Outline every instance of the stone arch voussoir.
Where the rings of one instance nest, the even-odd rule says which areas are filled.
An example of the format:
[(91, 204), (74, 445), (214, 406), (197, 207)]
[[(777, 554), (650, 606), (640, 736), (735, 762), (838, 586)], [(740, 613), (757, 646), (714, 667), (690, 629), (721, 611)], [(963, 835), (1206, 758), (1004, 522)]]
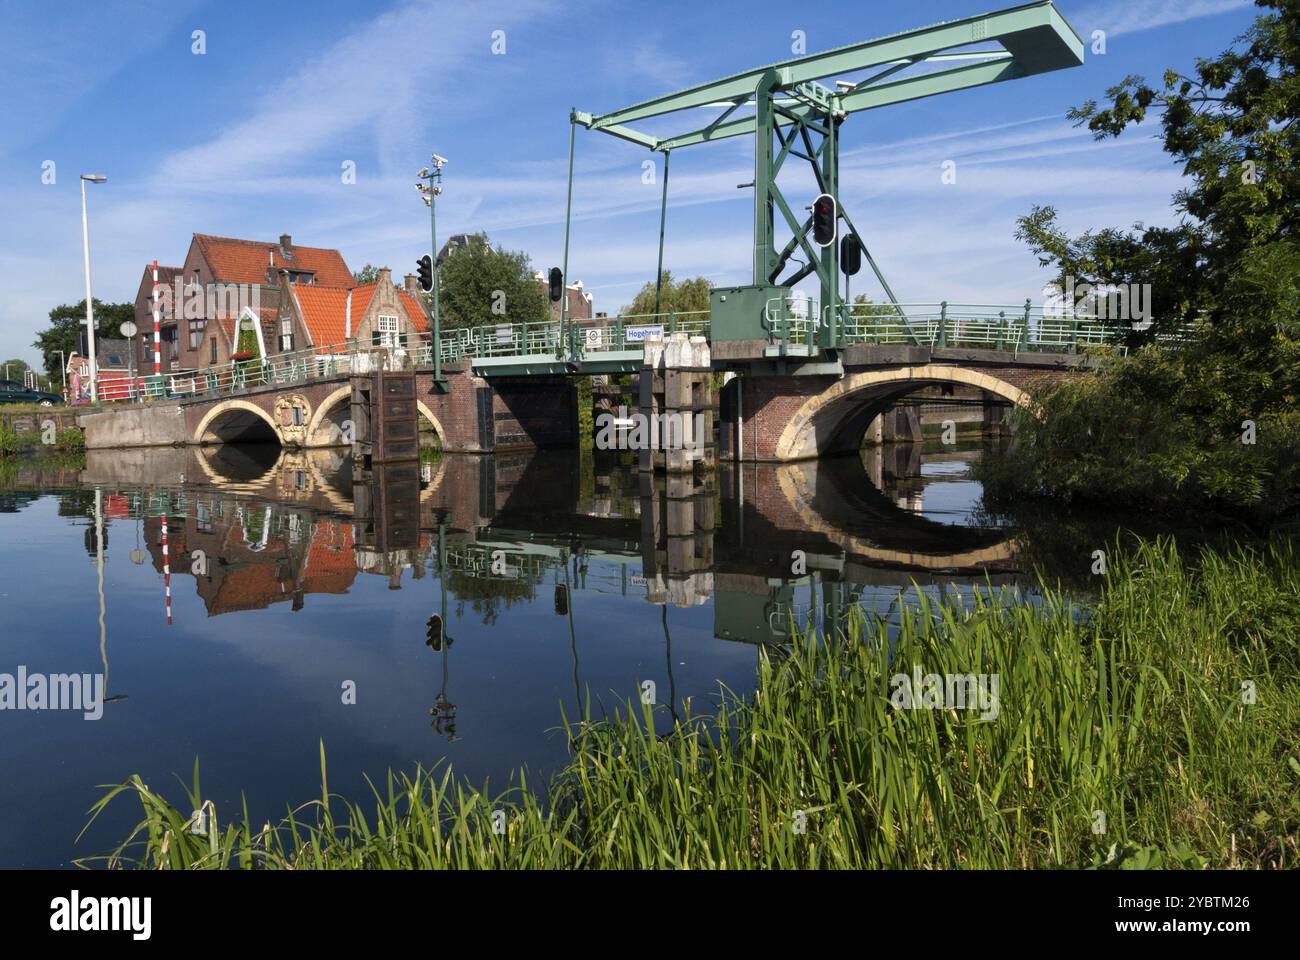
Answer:
[(858, 372), (847, 375), (820, 393), (806, 400), (783, 429), (775, 449), (775, 460), (788, 461), (817, 457), (830, 438), (818, 435), (818, 427), (860, 400), (897, 394), (902, 387), (952, 384), (978, 388), (1026, 409), (1035, 409), (1031, 396), (1019, 387), (977, 370), (938, 364), (925, 365)]
[(284, 446), (284, 438), (282, 432), (270, 413), (253, 403), (243, 399), (229, 399), (217, 403), (203, 417), (196, 428), (193, 438), (194, 444), (203, 444), (205, 435), (216, 421), (223, 416), (236, 411), (242, 411), (254, 414), (269, 426), (280, 443)]

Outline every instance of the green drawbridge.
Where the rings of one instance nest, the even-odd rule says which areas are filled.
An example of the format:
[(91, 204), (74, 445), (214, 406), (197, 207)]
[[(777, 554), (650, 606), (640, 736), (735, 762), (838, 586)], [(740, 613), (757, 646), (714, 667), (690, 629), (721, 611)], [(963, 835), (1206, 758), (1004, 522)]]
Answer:
[[(864, 320), (879, 321), (881, 310), (875, 304), (867, 315), (840, 296), (840, 239), (846, 241), (849, 273), (864, 257), (890, 301), (884, 311), (904, 326), (912, 343), (922, 342), (839, 199), (839, 129), (849, 114), (1083, 64), (1083, 42), (1049, 0), (1024, 5), (864, 41), (760, 67), (600, 115), (572, 110), (563, 270), (567, 278), (573, 186), (574, 133), (579, 124), (663, 154), (663, 198), (661, 202), (657, 286), (661, 283), (670, 155), (674, 150), (739, 136), (754, 136), (754, 173), (753, 188), (753, 271), (750, 285), (713, 290), (709, 333), (712, 341), (800, 340), (802, 356), (837, 350), (853, 339), (853, 327)], [(799, 216), (776, 180), (791, 157), (809, 163), (820, 192), (806, 217)], [(634, 125), (664, 116), (712, 108), (720, 111), (704, 124), (667, 136), (647, 134)], [(578, 331), (561, 305), (561, 355), (579, 358)], [(820, 299), (793, 303), (790, 288), (815, 272), (820, 286)], [(777, 215), (791, 236), (779, 249), (776, 240)]]

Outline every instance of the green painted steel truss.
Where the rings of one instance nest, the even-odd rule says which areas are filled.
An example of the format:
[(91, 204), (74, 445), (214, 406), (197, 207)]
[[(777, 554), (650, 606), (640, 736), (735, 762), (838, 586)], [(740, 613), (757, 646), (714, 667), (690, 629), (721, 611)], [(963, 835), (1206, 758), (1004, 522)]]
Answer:
[[(663, 229), (666, 216), (668, 158), (673, 150), (742, 135), (755, 135), (753, 258), (754, 287), (789, 286), (816, 272), (821, 286), (817, 347), (837, 348), (844, 343), (836, 242), (819, 248), (811, 240), (812, 217), (800, 219), (775, 182), (786, 161), (793, 156), (809, 163), (821, 191), (835, 197), (838, 217), (853, 234), (857, 232), (839, 199), (838, 128), (849, 114), (1083, 64), (1083, 42), (1049, 0), (1024, 5), (856, 43), (775, 63), (598, 115), (574, 110), (570, 122), (664, 154), (664, 197), (661, 208), (659, 258), (662, 265)], [(662, 137), (635, 129), (637, 122), (699, 108), (720, 108), (722, 112), (703, 126)], [(882, 272), (863, 244), (864, 256), (901, 319), (904, 315)], [(776, 213), (792, 234), (780, 251), (775, 241)], [(797, 250), (806, 258), (796, 270), (781, 278)], [(569, 193), (572, 197), (573, 136), (570, 140)], [(570, 219), (566, 212), (565, 261), (566, 273)], [(714, 317), (715, 336), (725, 327)], [(834, 77), (833, 87), (819, 82)]]

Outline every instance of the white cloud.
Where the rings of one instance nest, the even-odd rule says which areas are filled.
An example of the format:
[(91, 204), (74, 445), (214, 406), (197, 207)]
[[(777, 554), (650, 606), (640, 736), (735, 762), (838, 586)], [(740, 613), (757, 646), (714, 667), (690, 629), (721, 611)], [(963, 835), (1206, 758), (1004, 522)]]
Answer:
[(1109, 0), (1088, 7), (1076, 14), (1068, 14), (1068, 19), (1086, 35), (1095, 29), (1105, 30), (1109, 36), (1116, 36), (1184, 22), (1233, 11), (1250, 5), (1250, 0)]
[(419, 118), (433, 107), (445, 115), (469, 97), (473, 84), (467, 72), (490, 56), (490, 32), (504, 23), (516, 23), (551, 7), (545, 0), (501, 0), (471, 4), (411, 0), (365, 22), (364, 26), (314, 56), (269, 89), (251, 114), (220, 131), (212, 140), (173, 153), (159, 166), (158, 181), (170, 185), (208, 184), (218, 189), (235, 181), (282, 174), (287, 168), (323, 153), (349, 160), (346, 138), (353, 136), (359, 144), (378, 141), (380, 155), (402, 152), (383, 148), (402, 130), (414, 132)]

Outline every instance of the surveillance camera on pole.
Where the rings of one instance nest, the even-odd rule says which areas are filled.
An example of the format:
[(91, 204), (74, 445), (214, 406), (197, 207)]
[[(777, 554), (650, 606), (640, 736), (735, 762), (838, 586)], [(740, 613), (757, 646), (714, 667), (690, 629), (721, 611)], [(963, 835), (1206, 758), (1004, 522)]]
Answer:
[(432, 345), (434, 369), (434, 382), (438, 389), (446, 390), (441, 367), (441, 330), (437, 255), (438, 251), (435, 200), (442, 192), (441, 182), (442, 168), (448, 161), (436, 153), (431, 156), (433, 170), (423, 166), (418, 174), (420, 181), (417, 186), (426, 205), (430, 210), (431, 250), (429, 255), (419, 259), (421, 288), (432, 293), (432, 309), (433, 331)]

